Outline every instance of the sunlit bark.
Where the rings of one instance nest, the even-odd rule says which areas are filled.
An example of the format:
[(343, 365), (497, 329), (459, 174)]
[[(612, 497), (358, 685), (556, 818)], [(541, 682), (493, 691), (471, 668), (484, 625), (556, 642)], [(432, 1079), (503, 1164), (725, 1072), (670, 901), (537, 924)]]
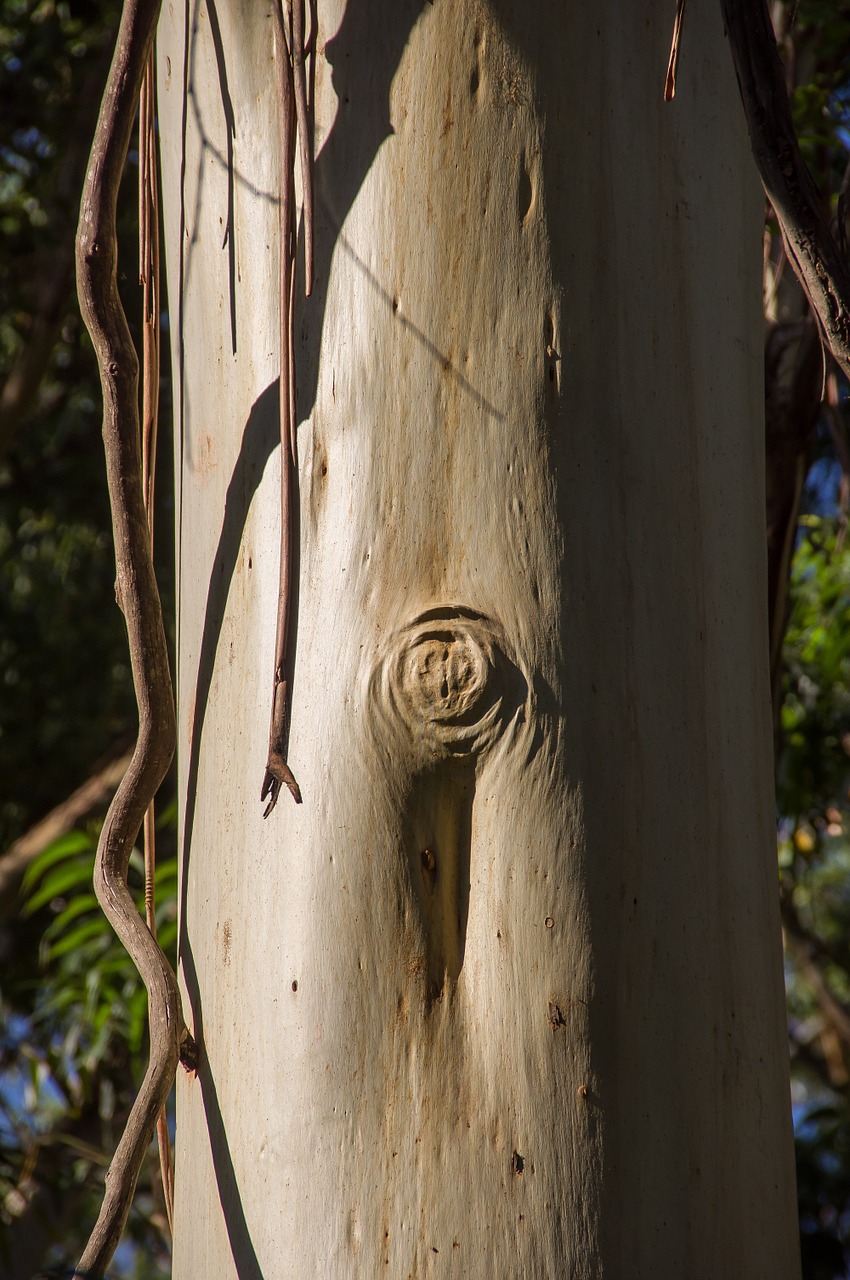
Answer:
[(671, 6), (549, 3), (321, 4), (315, 91), (317, 134), (314, 293), (296, 302), (300, 516), (290, 763), (304, 797), (261, 819), (279, 551), (277, 140), (271, 10), (231, 0), (194, 0), (188, 12), (165, 6), (159, 48), (164, 207), (175, 393), (179, 563), (178, 682), (183, 891), (180, 960), (187, 1016), (205, 1054), (197, 1080), (179, 1079), (175, 1277), (419, 1276), (794, 1280), (798, 1262), (773, 826), (764, 521), (760, 270), (762, 206), (718, 13), (688, 12), (674, 103), (662, 101)]

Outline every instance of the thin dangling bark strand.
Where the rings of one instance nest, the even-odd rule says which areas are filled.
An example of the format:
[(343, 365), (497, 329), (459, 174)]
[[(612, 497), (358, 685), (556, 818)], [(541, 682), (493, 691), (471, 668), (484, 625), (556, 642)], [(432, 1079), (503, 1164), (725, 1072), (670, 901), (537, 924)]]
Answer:
[[(142, 483), (152, 556), (154, 547), (154, 504), (160, 373), (160, 287), (159, 199), (157, 164), (155, 118), (155, 56), (152, 48), (144, 73), (140, 94), (139, 117), (139, 205), (140, 283), (143, 292), (141, 417)], [(155, 802), (152, 798), (145, 814), (143, 828), (145, 885), (145, 919), (153, 937), (157, 934), (155, 907), (155, 869), (156, 863)], [(165, 1106), (157, 1119), (157, 1140), (164, 1200), (169, 1229), (173, 1232), (174, 1182), (171, 1146)]]
[(280, 436), (281, 440), (280, 557), (273, 688), (268, 757), (261, 792), (261, 800), (269, 799), (263, 816), (267, 818), (276, 805), (281, 786), (286, 785), (297, 804), (301, 802), (300, 788), (287, 762), (290, 684), (289, 655), (294, 539), (298, 533), (293, 527), (294, 494), (297, 477), (296, 402), (293, 319), (294, 315), (296, 230), (294, 181), (296, 130), (300, 140), (305, 238), (305, 293), (311, 291), (313, 250), (312, 139), (307, 98), (305, 66), (305, 14), (303, 0), (295, 0), (290, 11), (288, 37), (281, 3), (273, 4), (275, 30), (281, 186), (280, 201), (279, 289), (280, 307)]

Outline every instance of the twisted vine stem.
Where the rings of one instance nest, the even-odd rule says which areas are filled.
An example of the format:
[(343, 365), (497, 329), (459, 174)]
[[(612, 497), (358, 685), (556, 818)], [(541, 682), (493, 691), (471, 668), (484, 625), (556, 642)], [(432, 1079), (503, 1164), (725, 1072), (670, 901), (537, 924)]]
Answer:
[(107, 815), (98, 846), (93, 885), (100, 904), (141, 974), (148, 992), (151, 1041), (150, 1063), (107, 1174), (104, 1201), (95, 1227), (78, 1265), (77, 1275), (103, 1277), (123, 1232), (140, 1169), (180, 1060), (193, 1067), (195, 1047), (184, 1022), (177, 982), (169, 963), (137, 909), (126, 882), (129, 859), (143, 819), (173, 757), (176, 735), (174, 705), (160, 600), (154, 574), (142, 478), (138, 392), (139, 364), (117, 289), (116, 203), (144, 72), (150, 56), (161, 0), (125, 0), (115, 51), (101, 107), (83, 193), (76, 246), (78, 290), (81, 308), (98, 360), (104, 402), (103, 433), (116, 555), (116, 594), (126, 620), (140, 727), (131, 762)]

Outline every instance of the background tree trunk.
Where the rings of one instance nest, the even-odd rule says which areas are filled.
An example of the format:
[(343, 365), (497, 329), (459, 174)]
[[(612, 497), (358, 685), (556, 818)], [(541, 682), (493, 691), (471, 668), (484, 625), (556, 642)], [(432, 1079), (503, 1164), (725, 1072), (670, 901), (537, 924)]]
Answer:
[(673, 13), (667, 3), (558, 5), (508, 2), (321, 4), (316, 79), (316, 284), (297, 321), (300, 563), (290, 762), (305, 799), (260, 816), (275, 631), (278, 547), (277, 140), (271, 10), (235, 0), (165, 7), (159, 49), (165, 223), (177, 423), (179, 578), (178, 668), (183, 867), (181, 961), (189, 1015), (204, 1055), (198, 1079), (179, 1083), (175, 1276), (544, 1276), (786, 1280), (799, 1274), (773, 826), (765, 579), (760, 287), (762, 206), (718, 11), (688, 12), (675, 103), (661, 101)]

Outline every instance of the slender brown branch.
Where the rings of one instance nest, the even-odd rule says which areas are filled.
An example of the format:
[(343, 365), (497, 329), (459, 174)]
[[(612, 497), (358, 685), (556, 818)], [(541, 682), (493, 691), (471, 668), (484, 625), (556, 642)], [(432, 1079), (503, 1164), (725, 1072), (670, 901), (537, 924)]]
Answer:
[(292, 63), (301, 165), (305, 254), (305, 293), (308, 297), (312, 292), (313, 271), (313, 173), (312, 134), (308, 106), (305, 61), (305, 0), (292, 0)]
[[(140, 94), (139, 119), (139, 185), (140, 281), (143, 291), (142, 423), (141, 428), (142, 465), (142, 484), (152, 555), (154, 550), (154, 503), (160, 367), (160, 302), (159, 192), (158, 188), (155, 122), (155, 56), (152, 48), (144, 73)], [(143, 838), (145, 881), (145, 919), (152, 936), (156, 939), (155, 888), (156, 847), (155, 822), (155, 800), (151, 799), (143, 821)], [(174, 1207), (174, 1189), (171, 1145), (165, 1105), (157, 1118), (156, 1132), (164, 1200), (169, 1230), (173, 1231)]]
[(680, 48), (682, 24), (684, 14), (685, 0), (677, 0), (677, 4), (672, 39), (665, 84), (664, 97), (665, 101), (671, 101), (675, 97), (676, 81)]
[(841, 471), (839, 484), (838, 523), (836, 538), (836, 552), (840, 552), (843, 547), (846, 535), (850, 502), (850, 445), (841, 410), (837, 376), (833, 370), (828, 374), (826, 382), (826, 418)]
[(850, 268), (841, 253), (824, 214), (821, 198), (802, 158), (793, 123), (787, 90), (766, 0), (720, 0), (746, 117), (753, 151), (765, 190), (777, 215), (790, 261), (818, 319), (823, 334), (843, 372), (850, 377)]
[(267, 818), (274, 808), (282, 785), (287, 787), (298, 804), (301, 800), (300, 789), (287, 763), (287, 743), (289, 724), (289, 683), (288, 658), (293, 550), (292, 541), (293, 487), (296, 479), (294, 432), (294, 365), (292, 357), (292, 284), (294, 271), (295, 203), (293, 175), (295, 147), (296, 110), (292, 68), (281, 6), (276, 2), (272, 7), (275, 20), (278, 110), (281, 154), (280, 169), (281, 174), (279, 272), (280, 321), (280, 366), (279, 389), (281, 453), (280, 459), (281, 511), (279, 581), (272, 705), (268, 756), (261, 792), (261, 800), (269, 799), (263, 816)]
[(142, 976), (149, 996), (152, 1057), (106, 1178), (105, 1197), (98, 1220), (77, 1268), (89, 1277), (103, 1276), (122, 1234), (144, 1157), (173, 1080), (178, 1061), (193, 1048), (184, 1023), (177, 982), (168, 962), (137, 910), (126, 881), (130, 854), (147, 809), (168, 768), (175, 747), (175, 716), (162, 613), (153, 568), (142, 481), (138, 399), (138, 362), (117, 289), (116, 203), (145, 66), (150, 56), (160, 0), (125, 0), (116, 48), (102, 104), (84, 189), (77, 239), (77, 275), (81, 309), (98, 359), (104, 401), (103, 432), (116, 552), (117, 594), (126, 620), (139, 717), (139, 734), (129, 767), (111, 805), (99, 841), (94, 881), (99, 901)]
[(142, 463), (144, 499), (151, 541), (153, 545), (154, 515), (153, 491), (155, 482), (160, 372), (160, 340), (159, 336), (160, 294), (159, 197), (156, 161), (154, 59), (152, 55), (147, 64), (140, 94), (139, 129), (140, 133), (139, 160), (140, 234), (140, 281), (143, 290), (142, 367)]

